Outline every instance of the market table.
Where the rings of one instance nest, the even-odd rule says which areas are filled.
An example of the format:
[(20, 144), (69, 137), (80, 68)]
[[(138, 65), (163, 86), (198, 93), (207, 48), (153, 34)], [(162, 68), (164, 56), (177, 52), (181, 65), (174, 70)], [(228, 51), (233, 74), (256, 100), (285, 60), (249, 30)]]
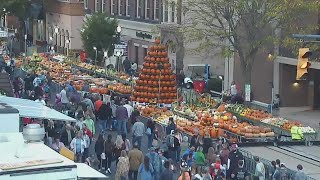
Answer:
[[(248, 118), (242, 116), (234, 112), (230, 111), (232, 114), (236, 116), (239, 121), (243, 121), (247, 122), (256, 126), (259, 126), (268, 127), (272, 129), (272, 131), (280, 136), (292, 137), (291, 136), (291, 132), (288, 130), (269, 124), (256, 120), (255, 120)], [(316, 141), (317, 139), (317, 134), (316, 132), (314, 133), (304, 133), (304, 137), (305, 145), (308, 146), (312, 145), (311, 141)]]

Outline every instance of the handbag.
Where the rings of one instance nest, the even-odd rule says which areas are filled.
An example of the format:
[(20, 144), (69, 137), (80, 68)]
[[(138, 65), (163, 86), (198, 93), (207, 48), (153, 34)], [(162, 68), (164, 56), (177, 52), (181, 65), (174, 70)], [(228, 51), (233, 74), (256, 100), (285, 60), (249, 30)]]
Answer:
[(102, 153), (101, 155), (101, 159), (104, 160), (106, 159), (106, 157), (105, 153)]

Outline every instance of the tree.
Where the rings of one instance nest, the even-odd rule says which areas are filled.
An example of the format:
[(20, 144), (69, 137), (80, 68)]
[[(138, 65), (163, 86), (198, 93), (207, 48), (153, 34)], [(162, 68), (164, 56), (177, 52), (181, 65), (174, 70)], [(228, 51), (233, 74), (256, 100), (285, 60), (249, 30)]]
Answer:
[(292, 42), (288, 36), (282, 39), (273, 35), (276, 29), (285, 29), (289, 32), (301, 32), (301, 30), (314, 30), (314, 28), (306, 28), (304, 29), (297, 25), (297, 22), (301, 22), (309, 15), (317, 12), (319, 8), (319, 1), (311, 0), (306, 4), (304, 0), (220, 0), (186, 0), (183, 9), (184, 14), (186, 14), (185, 25), (182, 26), (181, 31), (185, 34), (187, 41), (199, 41), (201, 42), (197, 49), (197, 52), (219, 46), (225, 56), (229, 56), (234, 53), (238, 56), (241, 65), (242, 73), (245, 79), (246, 84), (251, 84), (251, 74), (254, 61), (258, 51), (270, 42), (277, 43)]
[(98, 52), (97, 63), (98, 64), (102, 64), (102, 60), (103, 58), (104, 52), (108, 52), (108, 56), (113, 55), (114, 45), (117, 42), (116, 31), (118, 25), (118, 21), (115, 19), (111, 19), (104, 13), (96, 13), (89, 17), (87, 18), (84, 23), (83, 28), (81, 31), (81, 37), (83, 44), (83, 46), (86, 51), (91, 59), (95, 59), (96, 57), (95, 50), (93, 50), (93, 47), (96, 47)]

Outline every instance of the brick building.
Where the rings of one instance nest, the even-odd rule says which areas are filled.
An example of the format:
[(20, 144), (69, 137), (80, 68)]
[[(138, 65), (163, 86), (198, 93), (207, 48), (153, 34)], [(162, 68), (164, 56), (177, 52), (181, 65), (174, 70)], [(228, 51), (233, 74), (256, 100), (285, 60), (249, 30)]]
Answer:
[[(46, 23), (44, 33), (45, 31), (45, 38), (48, 44), (55, 45), (60, 53), (65, 52), (66, 48), (68, 47), (73, 50), (82, 50), (82, 44), (80, 36), (80, 31), (83, 24), (83, 20), (85, 16), (85, 5), (83, 0), (51, 0), (47, 1), (46, 10)], [(69, 44), (68, 45), (67, 40), (69, 40)]]
[(224, 75), (224, 63), (223, 59), (209, 52), (202, 56), (187, 53), (189, 48), (195, 48), (190, 44), (186, 44), (183, 38), (183, 35), (179, 33), (178, 28), (183, 22), (184, 16), (182, 15), (181, 8), (176, 8), (183, 2), (180, 0), (171, 0), (167, 1), (161, 0), (85, 0), (84, 2), (88, 12), (96, 12), (100, 11), (118, 19), (119, 20), (119, 24), (122, 28), (121, 36), (121, 40), (128, 45), (128, 59), (142, 66), (143, 58), (146, 55), (148, 46), (153, 44), (155, 38), (160, 36), (163, 44), (167, 44), (169, 48), (169, 55), (173, 69), (178, 71), (184, 69), (185, 71), (188, 64), (211, 64), (212, 69), (215, 74)]

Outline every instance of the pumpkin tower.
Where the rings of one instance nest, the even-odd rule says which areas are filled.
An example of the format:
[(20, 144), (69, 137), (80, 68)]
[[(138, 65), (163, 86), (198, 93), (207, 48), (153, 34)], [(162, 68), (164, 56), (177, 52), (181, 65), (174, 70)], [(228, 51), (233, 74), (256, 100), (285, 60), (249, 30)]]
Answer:
[(169, 62), (168, 54), (167, 49), (165, 45), (160, 44), (160, 39), (155, 39), (155, 45), (150, 46), (148, 49), (147, 56), (144, 57), (144, 61), (143, 66), (139, 75), (139, 79), (136, 82), (131, 99), (140, 103), (160, 103), (169, 104), (175, 101), (177, 96), (176, 77), (171, 68), (171, 64)]

